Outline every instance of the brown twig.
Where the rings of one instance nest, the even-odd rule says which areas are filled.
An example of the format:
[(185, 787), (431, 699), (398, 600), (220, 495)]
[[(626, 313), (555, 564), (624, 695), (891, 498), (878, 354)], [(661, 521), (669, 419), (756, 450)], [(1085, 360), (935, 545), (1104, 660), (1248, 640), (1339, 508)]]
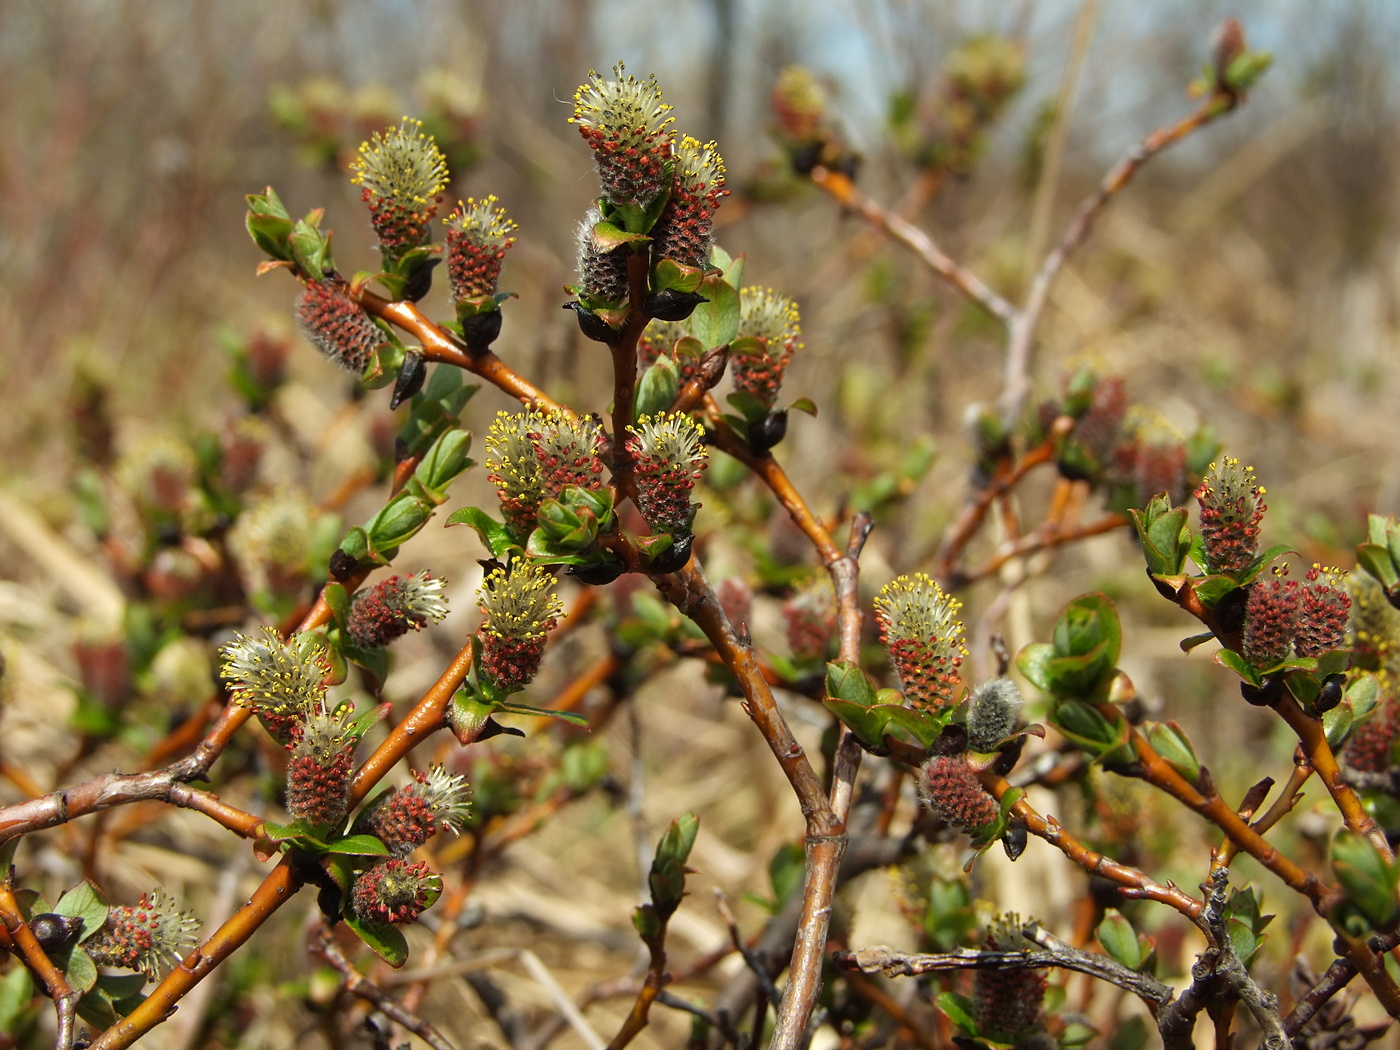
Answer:
[[(1305, 762), (1295, 760), (1295, 766), (1286, 784), (1264, 815), (1250, 824), (1251, 828), (1262, 835), (1274, 826), (1297, 805), (1301, 798), (1301, 789), (1312, 773), (1312, 767)], [(1228, 867), (1239, 848), (1228, 836), (1214, 852), (1215, 863)]]
[(793, 947), (788, 981), (770, 1047), (774, 1050), (793, 1050), (801, 1043), (820, 989), (820, 972), (831, 915), (831, 901), (840, 862), (846, 846), (845, 828), (826, 797), (821, 781), (781, 715), (750, 646), (739, 639), (694, 558), (686, 567), (673, 575), (653, 578), (658, 588), (707, 635), (734, 676), (746, 699), (745, 709), (772, 750), (797, 797), (806, 823), (806, 875), (803, 910)]
[(978, 277), (942, 251), (928, 234), (903, 218), (887, 210), (863, 194), (848, 176), (819, 165), (810, 172), (811, 180), (845, 208), (860, 214), (865, 220), (911, 250), (931, 270), (946, 281), (968, 300), (1009, 326), (1014, 323), (1018, 311), (1011, 303), (988, 286)]
[[(1123, 896), (1133, 899), (1151, 899), (1172, 907), (1194, 923), (1198, 921), (1203, 908), (1202, 902), (1185, 893), (1170, 883), (1160, 884), (1140, 870), (1113, 860), (1085, 846), (1063, 828), (1053, 816), (1041, 816), (1024, 797), (1016, 802), (1013, 811), (1025, 824), (1028, 832), (1043, 839), (1088, 873), (1115, 883)], [(983, 783), (998, 800), (1012, 787), (1005, 779), (989, 773), (980, 774)]]
[(293, 897), (303, 882), (293, 873), (290, 859), (284, 857), (256, 890), (250, 900), (201, 945), (195, 948), (131, 1013), (101, 1034), (92, 1045), (92, 1050), (123, 1050), (164, 1020), (188, 992), (259, 929), (275, 911)]
[(1347, 827), (1368, 840), (1383, 858), (1393, 862), (1394, 856), (1384, 832), (1365, 810), (1358, 796), (1345, 779), (1328, 741), (1320, 719), (1307, 715), (1286, 689), (1272, 707), (1297, 735), (1308, 762), (1340, 811)]
[(1074, 251), (1083, 243), (1101, 212), (1146, 163), (1165, 149), (1234, 108), (1238, 101), (1236, 96), (1222, 92), (1205, 99), (1197, 110), (1173, 124), (1156, 129), (1124, 155), (1104, 177), (1096, 191), (1081, 204), (1054, 249), (1047, 255), (1033, 279), (1024, 304), (1008, 320), (1010, 335), (1004, 367), (1002, 391), (998, 401), (998, 410), (1004, 422), (1011, 423), (1019, 417), (1030, 389), (1029, 365), (1036, 331), (1053, 283)]
[(0, 921), (9, 937), (11, 944), (18, 949), (22, 958), (33, 974), (42, 982), (46, 992), (55, 1004), (57, 1031), (56, 1050), (71, 1050), (73, 1045), (76, 1005), (83, 992), (70, 986), (64, 975), (50, 959), (23, 918), (18, 902), (6, 875), (0, 882)]
[(417, 1036), (435, 1050), (455, 1050), (454, 1045), (448, 1040), (430, 1023), (417, 1015), (374, 983), (361, 975), (335, 942), (332, 932), (326, 925), (320, 924), (308, 934), (308, 950), (324, 960), (341, 974), (347, 991), (365, 1000), (391, 1020)]
[(403, 301), (392, 302), (363, 287), (352, 292), (352, 298), (370, 314), (388, 321), (412, 335), (422, 345), (424, 359), (453, 364), (480, 377), (525, 404), (546, 411), (559, 411), (571, 416), (571, 411), (551, 398), (509, 367), (495, 354), (489, 350), (473, 354), (449, 334), (426, 318), (414, 304)]
[[(1017, 484), (1035, 467), (1050, 462), (1054, 457), (1055, 443), (1053, 434), (1041, 444), (1025, 452), (1014, 463), (1008, 458), (999, 464), (997, 474), (974, 492), (957, 517), (944, 532), (935, 561), (935, 577), (943, 587), (951, 589), (961, 587), (966, 581), (966, 576), (957, 564), (964, 549), (980, 528), (989, 510), (997, 500)], [(1063, 421), (1057, 420), (1052, 430), (1071, 430), (1074, 421), (1065, 416)]]
[(72, 788), (54, 792), (0, 809), (0, 842), (25, 834), (62, 825), (78, 817), (141, 801), (158, 801), (202, 813), (226, 828), (246, 838), (256, 837), (263, 820), (221, 801), (216, 795), (190, 787), (179, 781), (168, 770), (134, 774), (105, 774)]
[(1039, 528), (1007, 544), (980, 566), (965, 573), (961, 579), (968, 584), (994, 575), (1011, 560), (1079, 540), (1107, 533), (1122, 528), (1131, 526), (1131, 519), (1126, 515), (1118, 513), (1109, 513), (1093, 523), (1072, 527), (1062, 527), (1052, 521), (1047, 523), (1049, 527)]
[(1154, 1010), (1171, 1001), (1174, 993), (1169, 986), (1149, 975), (1131, 970), (1106, 956), (1082, 951), (1052, 937), (1035, 924), (1028, 924), (1026, 936), (1042, 947), (1040, 951), (1009, 951), (961, 949), (943, 953), (918, 954), (901, 952), (880, 945), (856, 951), (834, 953), (833, 960), (839, 967), (865, 973), (878, 973), (888, 977), (915, 976), (928, 973), (986, 969), (1033, 969), (1058, 968), (1083, 973), (1116, 985), (1138, 996)]

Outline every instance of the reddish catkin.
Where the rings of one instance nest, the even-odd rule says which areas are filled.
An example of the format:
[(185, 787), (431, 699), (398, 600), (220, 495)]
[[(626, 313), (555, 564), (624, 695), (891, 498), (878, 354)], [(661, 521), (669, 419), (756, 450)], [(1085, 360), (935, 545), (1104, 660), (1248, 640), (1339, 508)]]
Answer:
[(1237, 458), (1225, 457), (1211, 467), (1196, 494), (1200, 507), (1201, 534), (1207, 570), (1212, 573), (1237, 573), (1249, 566), (1257, 553), (1261, 519), (1267, 508), (1262, 499), (1266, 491), (1258, 485), (1250, 467), (1242, 466)]
[(515, 222), (507, 218), (504, 209), (496, 208), (497, 197), (490, 196), (480, 201), (470, 198), (464, 203), (460, 202), (447, 219), (445, 236), (446, 264), (453, 301), (476, 299), (495, 294), (506, 252), (515, 244), (515, 238), (509, 235), (518, 227)]
[(1244, 656), (1251, 666), (1258, 670), (1265, 670), (1287, 658), (1295, 633), (1299, 610), (1298, 582), (1284, 578), (1287, 572), (1285, 568), (1277, 571), (1273, 579), (1255, 581), (1246, 604), (1243, 643)]
[[(1003, 1041), (1017, 1042), (1019, 1037), (1039, 1026), (1047, 980), (1043, 969), (1006, 967), (976, 970), (973, 999), (976, 1007), (979, 1030), (985, 1035), (1002, 1037)], [(1001, 917), (990, 926), (986, 940), (987, 949), (1003, 951), (1022, 951), (1027, 947), (1018, 916), (1010, 914)]]
[(1299, 608), (1294, 646), (1298, 656), (1314, 657), (1343, 647), (1348, 623), (1351, 600), (1344, 587), (1345, 574), (1336, 569), (1325, 569), (1315, 564), (1308, 570), (1299, 595)]
[(426, 772), (415, 773), (413, 782), (403, 787), (392, 789), (377, 800), (366, 814), (357, 821), (359, 829), (376, 836), (397, 856), (404, 856), (426, 843), (438, 829), (445, 828), (456, 833), (469, 812), (469, 804), (465, 798), (465, 777), (448, 773), (440, 766), (434, 766)]
[(381, 648), (412, 630), (421, 630), (431, 620), (441, 621), (447, 613), (447, 602), (442, 596), (443, 582), (425, 572), (408, 576), (393, 575), (356, 595), (350, 609), (346, 629), (351, 642), (365, 649)]
[(297, 739), (290, 746), (291, 753), (287, 768), (286, 807), (292, 816), (322, 827), (335, 827), (347, 815), (349, 786), (357, 740), (337, 715), (317, 712), (306, 720)]
[(336, 275), (318, 281), (307, 281), (296, 302), (295, 313), (302, 332), (319, 352), (348, 371), (359, 374), (364, 371), (375, 348), (387, 337), (348, 296), (346, 282)]
[(971, 833), (998, 818), (999, 810), (997, 802), (986, 790), (961, 755), (945, 755), (935, 757), (923, 767), (919, 780), (919, 794), (922, 801), (938, 816), (950, 824), (966, 832)]
[(1389, 770), (1392, 765), (1391, 746), (1400, 730), (1400, 705), (1392, 698), (1386, 698), (1373, 716), (1358, 727), (1349, 738), (1342, 756), (1344, 762), (1353, 769), (1364, 772), (1379, 773)]
[(961, 604), (943, 592), (936, 582), (921, 572), (912, 576), (902, 575), (885, 586), (875, 600), (875, 616), (880, 640), (886, 647), (907, 702), (914, 707), (944, 708), (952, 704), (961, 685), (959, 669), (967, 653), (963, 641), (964, 626), (955, 618)]
[(424, 862), (411, 863), (401, 858), (391, 858), (364, 871), (356, 878), (352, 893), (352, 905), (357, 915), (365, 922), (380, 925), (398, 925), (414, 922), (429, 905), (441, 885), (440, 877), (433, 874)]

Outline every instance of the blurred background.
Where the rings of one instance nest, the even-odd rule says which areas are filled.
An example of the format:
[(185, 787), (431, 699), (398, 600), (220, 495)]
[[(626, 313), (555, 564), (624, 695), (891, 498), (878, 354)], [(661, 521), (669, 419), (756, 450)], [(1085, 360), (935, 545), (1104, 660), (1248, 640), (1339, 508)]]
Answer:
[[(0, 14), (0, 290), (0, 494), (38, 515), (0, 520), (0, 604), (9, 660), (31, 668), (29, 703), (59, 703), (76, 673), (63, 634), (88, 613), (34, 552), (33, 534), (51, 532), (84, 572), (101, 574), (102, 558), (78, 514), (76, 478), (104, 440), (120, 455), (152, 437), (217, 425), (232, 404), (229, 349), (259, 337), (297, 339), (281, 408), (321, 457), (305, 479), (314, 500), (327, 500), (366, 457), (364, 436), (326, 437), (353, 385), (295, 336), (286, 275), (253, 276), (261, 257), (243, 230), (244, 195), (274, 185), (294, 215), (324, 206), (342, 270), (373, 269), (372, 231), (345, 169), (360, 141), (406, 114), (423, 117), (449, 155), (450, 199), (496, 194), (520, 227), (501, 285), (514, 293), (496, 351), (555, 396), (602, 410), (610, 383), (601, 354), (560, 307), (574, 272), (574, 228), (597, 191), (590, 154), (567, 121), (572, 93), (592, 69), (657, 75), (681, 131), (720, 143), (733, 193), (720, 212), (719, 243), (748, 257), (746, 281), (781, 289), (800, 303), (806, 348), (789, 373), (784, 396), (812, 396), (820, 419), (795, 416), (779, 457), (825, 515), (854, 506), (921, 441), (933, 452), (932, 468), (883, 501), (864, 567), (872, 584), (924, 567), (965, 492), (970, 453), (962, 422), (968, 406), (997, 398), (1003, 333), (895, 245), (881, 240), (792, 173), (771, 137), (770, 97), (781, 67), (804, 64), (824, 91), (831, 123), (859, 160), (857, 182), (873, 199), (905, 208), (949, 252), (1013, 299), (1102, 171), (1145, 133), (1190, 111), (1186, 89), (1208, 60), (1212, 27), (1231, 14), (1276, 62), (1242, 108), (1152, 163), (1117, 200), (1056, 285), (1035, 358), (1036, 398), (1054, 395), (1075, 362), (1126, 375), (1129, 394), (1184, 434), (1206, 421), (1269, 489), (1265, 541), (1293, 543), (1305, 558), (1349, 566), (1368, 511), (1399, 511), (1400, 285), (1396, 40), (1400, 7), (1382, 0), (1323, 6), (1301, 0), (1128, 2), (707, 0), (688, 3), (397, 0), (179, 5), (150, 0), (5, 0)], [(1191, 627), (1142, 593), (1140, 555), (1117, 534), (1066, 552), (1007, 621), (1013, 648), (1041, 636), (1065, 599), (1093, 587), (1128, 596), (1130, 670), (1143, 693), (1186, 723), (1226, 789), (1235, 755), (1288, 760), (1258, 712), (1240, 713), (1233, 686), (1205, 657), (1184, 661), (1175, 644)], [(988, 38), (1005, 42), (994, 66), (1015, 86), (920, 196), (931, 148), (949, 138), (948, 84), (955, 58)], [(736, 870), (753, 871), (795, 824), (772, 835), (730, 838)], [(765, 763), (738, 717), (706, 746)], [(476, 559), (455, 536), (424, 541), (424, 558)], [(467, 411), (477, 433), (507, 398), (484, 389)], [(656, 753), (662, 766), (697, 741), (690, 723)], [(997, 593), (991, 583), (967, 595), (972, 617)], [(1063, 128), (1061, 161), (1047, 165), (1046, 142)], [(405, 685), (435, 673), (429, 652)], [(23, 760), (46, 763), (40, 733)]]

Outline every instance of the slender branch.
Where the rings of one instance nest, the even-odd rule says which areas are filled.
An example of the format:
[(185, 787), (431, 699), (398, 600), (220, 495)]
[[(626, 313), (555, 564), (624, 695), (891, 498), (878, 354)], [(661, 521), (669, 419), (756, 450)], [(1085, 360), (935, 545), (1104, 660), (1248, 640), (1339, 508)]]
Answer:
[[(1198, 922), (1203, 908), (1202, 902), (1185, 893), (1170, 883), (1160, 884), (1140, 870), (1113, 860), (1087, 847), (1062, 827), (1053, 816), (1041, 816), (1023, 796), (1013, 807), (1013, 811), (1025, 824), (1028, 832), (1042, 838), (1089, 874), (1103, 878), (1117, 885), (1122, 896), (1134, 899), (1151, 899), (1172, 907), (1194, 923)], [(979, 776), (983, 783), (999, 800), (1011, 786), (1005, 779), (985, 772)]]
[(1131, 728), (1129, 740), (1140, 764), (1142, 778), (1170, 795), (1219, 827), (1238, 849), (1252, 856), (1291, 888), (1303, 895), (1321, 911), (1329, 890), (1315, 876), (1273, 847), (1211, 788), (1209, 796), (1190, 782), (1155, 751), (1151, 745), (1136, 728)]
[(1320, 719), (1307, 715), (1290, 693), (1285, 690), (1277, 701), (1271, 705), (1296, 734), (1311, 766), (1335, 803), (1349, 829), (1366, 838), (1387, 861), (1394, 861), (1394, 855), (1384, 832), (1363, 807), (1359, 797), (1345, 779), (1328, 741)]
[(792, 484), (783, 469), (769, 453), (755, 455), (746, 444), (720, 417), (719, 409), (712, 399), (707, 399), (708, 419), (712, 444), (742, 462), (768, 486), (797, 526), (815, 546), (823, 563), (827, 565), (841, 558), (842, 553), (822, 523), (811, 510)]
[(393, 767), (415, 747), (444, 726), (446, 713), (453, 696), (472, 668), (472, 648), (470, 641), (459, 652), (433, 685), (414, 707), (394, 728), (388, 736), (357, 770), (350, 786), (348, 806), (352, 810)]
[(7, 876), (0, 883), (0, 920), (13, 946), (17, 948), (26, 965), (43, 984), (46, 992), (55, 1004), (57, 1031), (56, 1050), (69, 1050), (73, 1047), (76, 1006), (82, 992), (70, 986), (64, 975), (49, 958), (24, 919)]
[(216, 795), (182, 784), (169, 770), (137, 774), (106, 774), (72, 788), (54, 792), (0, 809), (0, 842), (25, 834), (58, 826), (82, 816), (141, 801), (157, 801), (203, 813), (224, 827), (246, 838), (256, 837), (263, 820), (222, 801)]
[(1307, 993), (1300, 998), (1283, 1022), (1285, 1031), (1291, 1037), (1297, 1035), (1325, 1004), (1349, 984), (1356, 974), (1355, 968), (1345, 958), (1337, 958), (1328, 969)]
[(831, 916), (831, 903), (840, 862), (846, 847), (845, 829), (827, 799), (820, 780), (782, 716), (750, 646), (738, 639), (695, 558), (684, 569), (670, 576), (653, 578), (658, 588), (705, 633), (735, 677), (746, 699), (745, 710), (760, 730), (798, 798), (806, 823), (806, 876), (802, 910), (793, 947), (788, 981), (770, 1047), (774, 1050), (793, 1050), (801, 1044), (821, 986), (821, 967)]
[(414, 304), (404, 301), (389, 301), (364, 287), (351, 290), (351, 298), (368, 312), (397, 326), (413, 336), (422, 345), (424, 359), (453, 364), (478, 376), (525, 404), (546, 411), (560, 411), (571, 416), (572, 412), (552, 399), (508, 366), (495, 354), (488, 350), (472, 355), (464, 345), (426, 318)]
[[(1262, 835), (1273, 827), (1296, 806), (1302, 797), (1301, 790), (1305, 782), (1313, 773), (1312, 767), (1305, 762), (1299, 762), (1295, 757), (1295, 766), (1286, 784), (1264, 815), (1250, 825), (1255, 831)], [(1236, 844), (1227, 837), (1215, 851), (1216, 862), (1227, 867), (1238, 852)]]
[(92, 1050), (123, 1050), (164, 1020), (186, 994), (225, 959), (250, 938), (275, 911), (293, 897), (303, 882), (293, 871), (291, 859), (284, 857), (256, 890), (250, 900), (201, 945), (197, 947), (157, 985), (155, 989), (127, 1016), (105, 1031), (92, 1045)]
[(1036, 529), (1007, 544), (980, 566), (967, 572), (962, 578), (969, 583), (995, 575), (1010, 560), (1083, 539), (1103, 534), (1132, 525), (1131, 520), (1126, 514), (1109, 513), (1093, 523), (1072, 527), (1063, 527), (1055, 523), (1050, 523), (1051, 527)]
[(1104, 177), (1096, 191), (1082, 203), (1056, 246), (1046, 257), (1035, 275), (1023, 306), (1009, 319), (1010, 337), (1004, 368), (1002, 393), (998, 401), (998, 410), (1004, 422), (1011, 423), (1019, 417), (1030, 389), (1029, 365), (1036, 331), (1053, 283), (1074, 251), (1083, 243), (1101, 212), (1147, 162), (1168, 147), (1233, 109), (1239, 100), (1233, 94), (1218, 92), (1202, 102), (1196, 111), (1175, 123), (1155, 130), (1125, 154)]
[(1052, 426), (1052, 432), (1040, 445), (1028, 450), (1013, 464), (1008, 457), (999, 464), (997, 474), (976, 490), (957, 517), (944, 532), (935, 561), (935, 576), (944, 588), (959, 588), (967, 582), (966, 574), (957, 564), (965, 547), (978, 532), (988, 512), (997, 500), (1017, 484), (1035, 467), (1050, 462), (1054, 455), (1056, 436), (1073, 428), (1074, 420), (1063, 417)]
[(374, 983), (360, 974), (335, 942), (332, 932), (327, 926), (321, 924), (308, 934), (308, 949), (326, 962), (342, 975), (347, 991), (364, 999), (385, 1016), (420, 1038), (435, 1050), (454, 1050), (454, 1045), (429, 1022), (418, 1016)]
[(928, 234), (903, 218), (887, 210), (863, 194), (849, 177), (819, 165), (810, 172), (811, 180), (845, 208), (857, 212), (868, 222), (908, 248), (933, 272), (947, 282), (968, 300), (1009, 326), (1013, 325), (1017, 316), (1016, 308), (979, 278), (942, 251)]
[(1107, 956), (1081, 951), (1055, 938), (1032, 922), (1027, 927), (1027, 936), (1041, 946), (1041, 951), (1003, 951), (960, 948), (950, 952), (923, 954), (904, 953), (884, 946), (875, 946), (857, 951), (833, 953), (833, 960), (840, 968), (889, 977), (916, 976), (927, 973), (988, 969), (1007, 970), (1057, 968), (1080, 972), (1123, 988), (1142, 999), (1155, 1009), (1171, 1001), (1174, 993), (1172, 988), (1150, 975), (1131, 970)]
[(613, 369), (613, 400), (612, 415), (613, 437), (613, 482), (619, 495), (632, 493), (632, 463), (626, 449), (626, 431), (633, 423), (637, 378), (637, 344), (650, 318), (641, 307), (647, 288), (648, 255), (644, 252), (633, 252), (628, 259), (629, 304), (625, 320), (616, 342), (609, 346)]

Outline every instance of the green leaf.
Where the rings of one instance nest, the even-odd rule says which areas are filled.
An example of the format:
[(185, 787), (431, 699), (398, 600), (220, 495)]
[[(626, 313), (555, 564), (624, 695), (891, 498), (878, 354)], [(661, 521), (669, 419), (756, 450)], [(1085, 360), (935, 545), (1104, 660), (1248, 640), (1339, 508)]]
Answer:
[(69, 944), (60, 950), (48, 953), (56, 966), (63, 971), (65, 978), (71, 987), (83, 993), (90, 991), (96, 984), (98, 974), (95, 964), (85, 951), (75, 944)]
[(1343, 702), (1323, 714), (1321, 720), (1328, 743), (1334, 752), (1344, 744), (1356, 722), (1351, 703), (1344, 698)]
[(381, 686), (387, 681), (390, 656), (386, 648), (363, 648), (343, 639), (339, 647), (343, 656), (369, 672)]
[(1357, 908), (1376, 929), (1386, 928), (1400, 913), (1400, 905), (1396, 899), (1397, 866), (1385, 860), (1367, 839), (1345, 827), (1337, 835), (1332, 844), (1331, 859), (1333, 873), (1341, 884), (1348, 901)]
[(1130, 922), (1115, 909), (1110, 908), (1105, 910), (1105, 917), (1096, 929), (1096, 935), (1100, 944), (1108, 955), (1123, 966), (1135, 971), (1142, 965), (1143, 960), (1137, 935)]
[(1259, 555), (1241, 572), (1235, 577), (1238, 584), (1244, 586), (1253, 581), (1263, 569), (1270, 565), (1276, 558), (1288, 553), (1296, 553), (1293, 549), (1285, 545), (1280, 544), (1272, 546)]
[(467, 455), (471, 445), (471, 434), (464, 430), (454, 428), (446, 431), (439, 437), (419, 464), (414, 475), (421, 481), (426, 491), (433, 496), (440, 496), (452, 481), (475, 463)]
[(83, 920), (82, 931), (78, 939), (80, 943), (95, 934), (107, 920), (109, 909), (108, 903), (89, 882), (85, 881), (76, 885), (61, 896), (54, 909), (54, 914), (77, 917)]
[(671, 290), (684, 293), (694, 292), (701, 284), (704, 274), (703, 268), (686, 265), (669, 258), (662, 258), (655, 265), (650, 283), (652, 292)]
[(873, 713), (883, 714), (886, 720), (886, 727), (897, 726), (907, 732), (926, 749), (931, 747), (938, 739), (947, 721), (954, 714), (950, 708), (946, 713), (946, 718), (941, 719), (929, 712), (914, 710), (898, 704), (877, 704), (867, 709)]
[(1118, 662), (1121, 645), (1121, 628), (1115, 606), (1105, 594), (1095, 592), (1083, 595), (1069, 602), (1057, 618), (1052, 637), (1057, 656), (1076, 656), (1086, 654), (1105, 644), (1104, 655), (1110, 668)]
[(1058, 704), (1049, 715), (1050, 722), (1076, 746), (1091, 756), (1094, 760), (1112, 763), (1132, 761), (1133, 755), (1127, 744), (1129, 726), (1120, 714), (1112, 722), (1097, 708), (1076, 699), (1067, 699)]
[(853, 662), (829, 662), (826, 666), (826, 686), (829, 697), (867, 708), (876, 702), (876, 693), (871, 683), (859, 666)]
[(1362, 543), (1356, 549), (1357, 559), (1362, 568), (1376, 579), (1387, 592), (1394, 591), (1400, 584), (1400, 572), (1387, 546), (1372, 543)]
[(304, 273), (313, 280), (320, 281), (324, 279), (326, 270), (331, 268), (328, 238), (306, 219), (296, 220), (288, 237), (288, 242), (293, 259)]
[(976, 1021), (976, 1008), (967, 997), (952, 991), (946, 991), (937, 995), (935, 1002), (937, 1006), (950, 1020), (967, 1034), (975, 1038), (981, 1034)]
[(1155, 496), (1143, 511), (1130, 510), (1143, 550), (1149, 572), (1153, 574), (1172, 575), (1181, 573), (1190, 548), (1191, 536), (1187, 523), (1189, 514), (1185, 507), (1172, 508), (1170, 501), (1166, 496)]
[(1266, 938), (1262, 933), (1275, 916), (1260, 914), (1260, 901), (1254, 889), (1250, 888), (1246, 890), (1234, 890), (1226, 906), (1226, 930), (1233, 949), (1244, 965), (1248, 966), (1257, 954)]
[(431, 501), (415, 494), (406, 488), (393, 497), (365, 526), (371, 551), (382, 556), (417, 534), (432, 516), (434, 507)]
[(330, 853), (357, 856), (389, 856), (390, 852), (383, 842), (375, 836), (367, 834), (354, 834), (327, 844), (326, 852)]
[(1255, 686), (1260, 685), (1261, 675), (1248, 662), (1243, 655), (1233, 650), (1222, 648), (1213, 655), (1214, 662), (1233, 671), (1246, 681)]
[(814, 418), (818, 416), (818, 409), (816, 404), (810, 397), (800, 397), (789, 404), (788, 409), (802, 412)]
[(397, 926), (376, 924), (365, 922), (352, 912), (344, 916), (345, 923), (368, 947), (393, 968), (401, 968), (408, 957), (408, 947), (403, 933)]
[(368, 536), (365, 530), (358, 526), (351, 528), (340, 544), (339, 549), (355, 560), (356, 564), (362, 564), (370, 557)]
[(332, 612), (336, 625), (344, 630), (348, 621), (350, 606), (350, 597), (345, 587), (336, 581), (326, 585), (323, 594)]
[(1156, 752), (1164, 758), (1175, 770), (1194, 784), (1200, 773), (1200, 763), (1184, 732), (1176, 722), (1163, 723), (1150, 723), (1146, 728), (1146, 738)]
[(872, 750), (879, 751), (884, 749), (885, 728), (888, 720), (888, 711), (879, 706), (874, 708), (849, 701), (828, 697), (823, 700), (823, 705), (844, 724), (850, 728), (862, 746)]
[(1016, 658), (1017, 667), (1030, 683), (1046, 694), (1052, 694), (1052, 678), (1050, 672), (1050, 661), (1054, 659), (1054, 647), (1048, 643), (1031, 643), (1023, 648)]
[(493, 706), (496, 712), (527, 717), (544, 717), (558, 719), (579, 728), (590, 729), (591, 725), (586, 717), (575, 712), (541, 708), (529, 705), (500, 701), (496, 701)]
[(486, 512), (476, 507), (463, 507), (452, 513), (445, 522), (448, 527), (463, 524), (470, 526), (476, 532), (493, 556), (500, 557), (516, 544), (506, 526)]
[(1059, 696), (1070, 697), (1086, 697), (1092, 694), (1096, 688), (1113, 671), (1113, 662), (1109, 659), (1110, 643), (1106, 638), (1089, 651), (1076, 655), (1053, 656), (1045, 665), (1052, 682), (1052, 692)]
[(634, 407), (634, 422), (644, 417), (655, 416), (666, 412), (674, 402), (679, 391), (679, 371), (674, 361), (669, 356), (663, 355), (644, 371), (637, 385)]
[(1238, 583), (1232, 578), (1225, 575), (1211, 575), (1194, 582), (1193, 587), (1195, 593), (1205, 607), (1213, 608), (1229, 593), (1238, 589)]
[(710, 301), (698, 305), (689, 320), (690, 333), (708, 350), (728, 344), (738, 331), (740, 312), (739, 294), (736, 288), (717, 275), (711, 275), (702, 280), (697, 292)]

